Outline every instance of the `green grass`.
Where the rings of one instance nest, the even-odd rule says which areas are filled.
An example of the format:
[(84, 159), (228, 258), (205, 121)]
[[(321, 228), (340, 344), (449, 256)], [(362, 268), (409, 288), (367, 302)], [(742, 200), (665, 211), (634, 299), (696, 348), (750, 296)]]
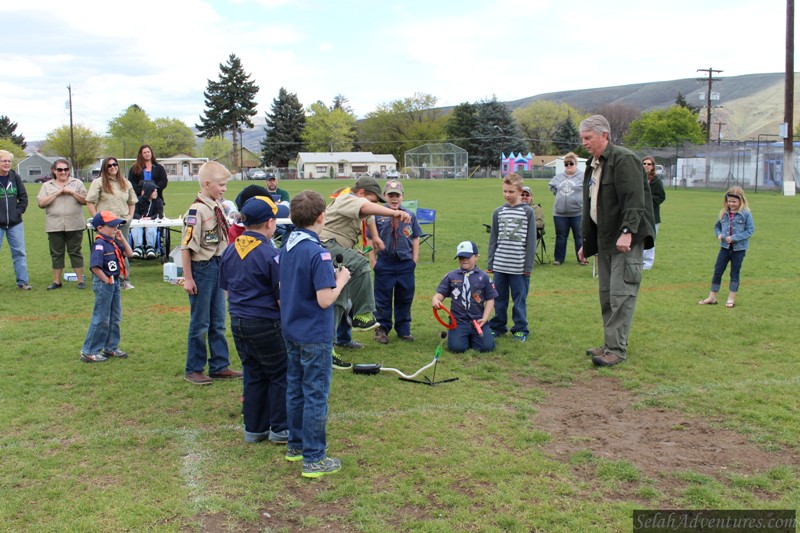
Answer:
[[(765, 450), (798, 449), (800, 426), (797, 287), (799, 200), (771, 194), (749, 194), (757, 230), (744, 263), (736, 309), (695, 305), (707, 293), (716, 253), (712, 224), (722, 203), (719, 192), (667, 190), (654, 270), (645, 274), (631, 334), (628, 363), (609, 370), (592, 369), (582, 350), (601, 341), (602, 327), (591, 271), (568, 260), (564, 267), (536, 266), (527, 309), (533, 335), (525, 345), (502, 339), (493, 354), (443, 354), (436, 378), (459, 377), (459, 382), (433, 387), (404, 383), (387, 374), (370, 377), (335, 371), (330, 400), (329, 447), (345, 463), (341, 473), (315, 481), (301, 480), (298, 465), (283, 461), (281, 447), (243, 443), (239, 399), (241, 383), (218, 383), (201, 389), (182, 381), (189, 305), (183, 289), (163, 283), (160, 263), (134, 261), (131, 278), (137, 289), (123, 293), (123, 347), (131, 358), (90, 366), (77, 360), (91, 313), (93, 294), (67, 283), (61, 291), (49, 292), (50, 268), (42, 211), (33, 204), (24, 218), (32, 292), (16, 290), (7, 242), (0, 252), (0, 359), (5, 373), (0, 383), (0, 531), (212, 530), (312, 531), (323, 528), (344, 531), (628, 531), (632, 509), (668, 507), (797, 508), (800, 499), (797, 467), (778, 464), (768, 471), (712, 478), (692, 471), (664, 473), (678, 491), (665, 491), (633, 462), (599, 459), (588, 449), (558, 460), (546, 452), (553, 436), (535, 426), (537, 406), (548, 399), (540, 383), (570, 384), (595, 374), (617, 378), (643, 408), (655, 407), (704, 418), (741, 433)], [(483, 228), (502, 199), (499, 180), (407, 182), (406, 197), (438, 210), (436, 263), (422, 250), (413, 312), (416, 343), (374, 344), (365, 334), (355, 336), (369, 345), (365, 350), (341, 354), (356, 362), (378, 362), (410, 373), (431, 360), (440, 329), (430, 312), (430, 299), (439, 281), (452, 267), (456, 243), (475, 239), (484, 259), (488, 237)], [(178, 216), (194, 198), (196, 184), (172, 183), (167, 192), (167, 215)], [(548, 251), (553, 249), (552, 198), (544, 182), (533, 182), (534, 197), (546, 210)], [(309, 186), (327, 195), (344, 182), (319, 181), (281, 182), (292, 195)], [(233, 182), (228, 198), (249, 183)], [(39, 186), (30, 185), (29, 193), (34, 200)], [(231, 339), (232, 362), (239, 366)]]

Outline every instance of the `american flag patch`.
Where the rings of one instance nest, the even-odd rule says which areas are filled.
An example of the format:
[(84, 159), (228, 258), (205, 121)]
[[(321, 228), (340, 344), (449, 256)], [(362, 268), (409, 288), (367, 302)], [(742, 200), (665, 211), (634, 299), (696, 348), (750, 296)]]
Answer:
[(328, 252), (324, 252), (320, 254), (321, 260), (326, 261), (331, 261), (331, 254)]
[(186, 225), (191, 226), (192, 226), (196, 225), (197, 221), (197, 218), (194, 216), (187, 216), (185, 220)]
[(104, 250), (104, 248), (102, 244), (98, 244), (95, 246), (95, 250), (100, 250), (100, 251)]

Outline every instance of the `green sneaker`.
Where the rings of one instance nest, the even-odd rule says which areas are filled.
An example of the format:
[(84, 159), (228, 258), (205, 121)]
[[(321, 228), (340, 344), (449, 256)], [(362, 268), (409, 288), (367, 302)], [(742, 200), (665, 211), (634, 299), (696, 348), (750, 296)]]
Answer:
[(299, 461), (303, 459), (302, 453), (302, 449), (287, 447), (287, 451), (285, 457), (286, 461), (293, 462)]
[(339, 358), (335, 351), (336, 350), (332, 350), (332, 358), (333, 360), (332, 364), (333, 368), (338, 369), (348, 369), (352, 367), (352, 364), (343, 360)]
[(373, 330), (379, 326), (378, 322), (375, 320), (374, 316), (370, 313), (365, 313), (358, 315), (354, 316), (352, 320), (352, 327), (353, 331), (357, 331), (364, 332)]
[(515, 332), (513, 335), (513, 339), (516, 341), (521, 342), (525, 342), (527, 339), (527, 335), (521, 332)]
[(303, 468), (302, 477), (311, 478), (317, 478), (325, 475), (334, 473), (341, 469), (341, 460), (334, 458), (326, 457), (320, 461), (313, 463), (303, 463)]

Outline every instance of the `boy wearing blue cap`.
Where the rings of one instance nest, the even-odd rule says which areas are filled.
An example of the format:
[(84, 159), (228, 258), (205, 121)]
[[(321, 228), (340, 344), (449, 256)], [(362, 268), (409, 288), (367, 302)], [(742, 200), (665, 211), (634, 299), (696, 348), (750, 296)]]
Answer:
[(130, 257), (134, 254), (127, 240), (118, 228), (127, 222), (108, 211), (100, 211), (92, 219), (92, 224), (97, 233), (90, 257), (90, 269), (93, 274), (93, 287), (95, 299), (91, 322), (81, 351), (80, 360), (89, 363), (106, 361), (108, 357), (127, 358), (127, 354), (118, 348), (121, 339), (120, 326), (122, 313), (120, 292), (121, 280), (126, 278), (125, 257)]
[(281, 330), (278, 251), (270, 241), (276, 227), (276, 219), (289, 217), (289, 209), (283, 205), (277, 205), (268, 196), (254, 196), (246, 201), (240, 211), (245, 230), (223, 253), (220, 261), (219, 287), (227, 292), (233, 338), (242, 363), (244, 378), (243, 392), (244, 440), (252, 443), (267, 440), (277, 443), (286, 443), (288, 439), (286, 408), (286, 386), (287, 354)]
[(439, 285), (431, 303), (434, 309), (442, 308), (442, 303), (445, 297), (451, 297), (451, 311), (456, 323), (456, 328), (451, 330), (448, 335), (448, 350), (459, 353), (471, 348), (481, 352), (493, 351), (495, 346), (494, 339), (488, 327), (484, 329), (494, 308), (494, 301), (498, 294), (487, 274), (476, 266), (479, 257), (477, 245), (470, 241), (463, 241), (458, 245), (455, 259), (459, 260), (460, 268), (449, 272)]

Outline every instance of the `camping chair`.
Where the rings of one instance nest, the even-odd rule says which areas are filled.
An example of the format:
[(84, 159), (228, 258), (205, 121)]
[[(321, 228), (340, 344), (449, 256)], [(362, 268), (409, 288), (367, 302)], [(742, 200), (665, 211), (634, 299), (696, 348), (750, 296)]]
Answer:
[(432, 262), (435, 262), (435, 232), (436, 210), (421, 208), (418, 207), (416, 213), (418, 222), (421, 226), (430, 224), (432, 228), (430, 232), (425, 232), (427, 229), (423, 229), (424, 233), (420, 237), (420, 246), (425, 244), (431, 248), (431, 258)]

